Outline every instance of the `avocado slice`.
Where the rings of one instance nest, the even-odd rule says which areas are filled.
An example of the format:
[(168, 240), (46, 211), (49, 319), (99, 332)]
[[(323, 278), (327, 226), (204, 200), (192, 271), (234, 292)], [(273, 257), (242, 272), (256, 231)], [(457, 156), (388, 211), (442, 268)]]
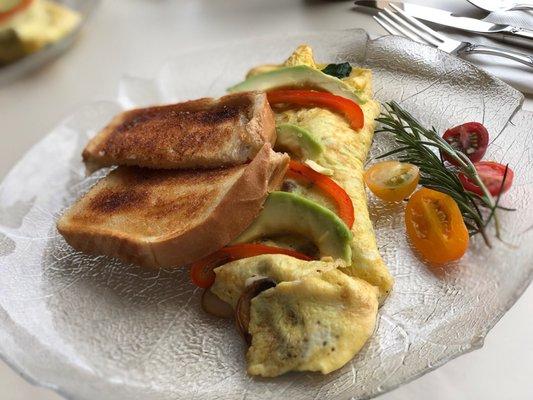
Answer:
[(297, 194), (277, 191), (269, 194), (263, 208), (258, 217), (233, 243), (251, 242), (262, 237), (293, 233), (308, 237), (315, 243), (321, 256), (330, 256), (336, 259), (341, 259), (350, 265), (351, 261), (351, 251), (350, 242), (352, 238), (352, 234), (347, 226), (335, 213), (320, 205)]
[(311, 132), (304, 128), (294, 124), (284, 123), (276, 126), (277, 136), (275, 147), (276, 150), (287, 151), (303, 159), (310, 159), (314, 160), (320, 156), (324, 149), (320, 141), (315, 138)]
[(363, 100), (360, 93), (349, 86), (341, 80), (335, 77), (326, 74), (316, 69), (303, 65), (291, 67), (284, 67), (271, 71), (252, 76), (241, 83), (229, 88), (228, 92), (237, 92), (257, 90), (266, 91), (280, 87), (309, 87), (321, 89), (336, 95), (350, 99), (359, 104), (364, 104), (367, 100)]

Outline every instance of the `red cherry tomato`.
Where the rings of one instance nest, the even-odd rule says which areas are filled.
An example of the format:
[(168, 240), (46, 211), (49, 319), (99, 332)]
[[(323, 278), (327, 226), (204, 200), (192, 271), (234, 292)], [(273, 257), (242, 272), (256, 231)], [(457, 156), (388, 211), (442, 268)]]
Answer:
[[(514, 174), (512, 170), (507, 167), (507, 174), (505, 178), (505, 182), (502, 184), (506, 168), (506, 166), (496, 162), (486, 161), (480, 161), (482, 162), (473, 163), (480, 177), (492, 196), (496, 196), (499, 195), (500, 191), (503, 193), (509, 190), (513, 182)], [(459, 173), (459, 178), (462, 184), (465, 189), (479, 195), (483, 195), (481, 189), (467, 177), (463, 173)]]
[[(463, 153), (473, 162), (477, 162), (481, 160), (485, 154), (489, 140), (489, 135), (487, 130), (481, 123), (475, 122), (469, 122), (449, 129), (444, 133), (443, 138), (446, 141), (455, 149)], [(442, 153), (442, 157), (450, 163), (455, 164), (455, 161), (446, 154)]]

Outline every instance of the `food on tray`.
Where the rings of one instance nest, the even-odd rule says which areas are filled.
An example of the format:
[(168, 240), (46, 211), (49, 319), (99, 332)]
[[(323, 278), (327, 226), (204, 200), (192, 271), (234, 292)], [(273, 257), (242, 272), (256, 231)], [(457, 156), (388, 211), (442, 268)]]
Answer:
[(414, 191), (418, 185), (420, 176), (418, 167), (408, 163), (403, 163), (396, 161), (384, 161), (373, 165), (365, 172), (364, 179), (367, 186), (376, 196), (385, 201), (400, 201), (409, 197)]
[(372, 334), (374, 330), (378, 306), (377, 295), (377, 288), (361, 279), (351, 277), (336, 269), (307, 275), (298, 280), (280, 282), (274, 287), (262, 292), (251, 300), (250, 315), (248, 331), (253, 339), (247, 353), (248, 373), (268, 377), (277, 376), (289, 371), (317, 371), (327, 374), (343, 366), (357, 354)]
[(340, 261), (331, 259), (319, 260), (304, 260), (288, 255), (261, 254), (254, 257), (253, 263), (250, 263), (248, 259), (241, 259), (227, 263), (213, 270), (216, 275), (216, 279), (211, 287), (211, 291), (216, 294), (219, 298), (231, 305), (235, 308), (239, 299), (253, 280), (264, 278), (268, 278), (272, 280), (276, 283), (287, 281), (293, 281), (298, 280), (308, 274), (337, 269), (345, 264)]
[[(247, 355), (249, 374), (274, 377), (290, 370), (330, 372), (342, 366), (356, 354), (373, 332), (377, 313), (377, 288), (360, 279), (350, 277), (339, 270), (342, 262), (326, 261), (302, 261), (292, 257), (275, 255), (264, 255), (253, 258), (253, 264), (244, 259), (230, 263), (215, 269), (217, 279), (211, 289), (217, 296), (234, 307), (238, 324), (252, 340)], [(265, 286), (263, 291), (250, 298), (249, 291), (253, 289), (254, 283), (267, 280), (271, 283)], [(242, 302), (249, 302), (246, 306), (242, 307)]]
[[(349, 76), (342, 79), (324, 75), (321, 65), (316, 64), (309, 46), (300, 46), (284, 65), (253, 69), (243, 84), (236, 85), (230, 90), (251, 89), (270, 90), (266, 93), (275, 113), (278, 132), (289, 129), (290, 139), (276, 142), (275, 148), (290, 151), (292, 158), (283, 188), (287, 193), (274, 192), (268, 198), (260, 215), (234, 243), (254, 241), (268, 236), (276, 246), (282, 246), (288, 242), (277, 240), (280, 234), (311, 239), (321, 264), (320, 272), (300, 266), (315, 263), (277, 254), (241, 259), (214, 269), (216, 277), (211, 290), (221, 298), (234, 306), (239, 317), (239, 298), (249, 298), (248, 289), (256, 279), (268, 279), (265, 291), (250, 301), (250, 324), (247, 330), (251, 345), (247, 354), (249, 373), (265, 376), (275, 376), (291, 370), (305, 370), (329, 372), (342, 366), (358, 352), (373, 330), (378, 303), (383, 302), (391, 288), (393, 280), (378, 251), (367, 208), (363, 177), (363, 166), (372, 141), (374, 119), (380, 112), (379, 104), (372, 99), (370, 71), (354, 67)], [(324, 338), (338, 330), (340, 337), (327, 341), (333, 345), (316, 347), (315, 338)], [(334, 299), (345, 290), (346, 303), (335, 303)], [(323, 324), (311, 324), (313, 318), (318, 318)], [(306, 272), (319, 274), (308, 277)], [(351, 310), (345, 314), (338, 309)], [(353, 312), (357, 307), (361, 313)]]
[(274, 118), (265, 94), (258, 92), (249, 92), (225, 96), (219, 99), (206, 98), (170, 105), (145, 108), (127, 111), (118, 115), (97, 135), (91, 140), (83, 152), (83, 158), (91, 169), (115, 165), (133, 165), (152, 168), (168, 168), (172, 169), (197, 168), (202, 169), (242, 164), (251, 160), (265, 143), (275, 143), (276, 135)]
[[(274, 376), (293, 370), (331, 372), (348, 362), (360, 349), (373, 332), (378, 308), (391, 290), (393, 280), (379, 253), (368, 213), (363, 178), (363, 166), (372, 141), (375, 117), (380, 113), (380, 105), (372, 98), (371, 71), (346, 65), (322, 65), (315, 63), (310, 46), (300, 46), (283, 65), (255, 68), (244, 82), (231, 88), (233, 94), (217, 99), (201, 99), (178, 104), (145, 108), (122, 113), (90, 141), (82, 155), (89, 169), (118, 165), (62, 216), (57, 228), (74, 248), (88, 253), (109, 255), (150, 267), (191, 265), (191, 278), (199, 287), (208, 288), (201, 298), (204, 308), (219, 316), (227, 315), (228, 309), (217, 302), (224, 301), (234, 308), (238, 325), (250, 344), (248, 372), (255, 375)], [(271, 150), (271, 144), (279, 151), (289, 151), (291, 158)]]
[(253, 242), (265, 237), (275, 237), (285, 234), (305, 237), (311, 240), (316, 247), (320, 257), (332, 257), (350, 263), (352, 252), (350, 246), (352, 235), (345, 223), (332, 211), (325, 207), (321, 206), (315, 202), (297, 194), (284, 192), (273, 192), (268, 197), (264, 204), (263, 208), (257, 217), (248, 228), (235, 239), (233, 243), (242, 243)]
[[(510, 189), (514, 178), (514, 173), (508, 166), (492, 161), (480, 161), (474, 163), (475, 169), (481, 180), (492, 196), (497, 196), (506, 192)], [(464, 173), (460, 172), (459, 177), (464, 189), (481, 196), (483, 195), (483, 191), (480, 186)]]
[(116, 169), (100, 181), (62, 216), (58, 223), (58, 230), (74, 248), (92, 254), (104, 254), (149, 267), (182, 266), (221, 248), (233, 240), (250, 224), (260, 211), (268, 192), (280, 186), (288, 163), (288, 156), (271, 151), (270, 144), (266, 143), (250, 163), (222, 169), (202, 170), (156, 170), (122, 166)]
[[(274, 376), (293, 370), (330, 372), (344, 365), (358, 352), (373, 332), (378, 308), (391, 290), (393, 280), (379, 253), (368, 213), (363, 178), (363, 166), (372, 142), (374, 119), (380, 112), (380, 104), (372, 99), (371, 71), (346, 65), (322, 65), (315, 63), (310, 46), (300, 46), (283, 65), (255, 68), (244, 82), (229, 89), (235, 93), (218, 99), (201, 99), (178, 104), (145, 108), (122, 113), (90, 141), (83, 153), (84, 160), (90, 169), (119, 165), (68, 210), (58, 222), (58, 229), (72, 246), (84, 252), (109, 255), (150, 267), (191, 265), (191, 278), (199, 287), (208, 288), (201, 298), (204, 308), (219, 316), (226, 316), (229, 311), (218, 303), (224, 301), (234, 308), (239, 328), (251, 345), (247, 355), (249, 374)], [(279, 151), (288, 151), (292, 157), (271, 151), (271, 144)]]
[[(443, 139), (451, 145), (456, 150), (464, 154), (473, 162), (477, 162), (481, 160), (485, 154), (489, 143), (489, 135), (487, 130), (481, 123), (475, 122), (469, 122), (449, 129), (443, 134)], [(448, 156), (446, 152), (441, 152), (442, 157), (451, 164), (455, 164), (453, 158)]]
[(407, 234), (411, 242), (426, 260), (434, 264), (442, 264), (460, 259), (466, 252), (469, 242), (469, 233), (456, 202), (449, 195), (423, 187), (410, 197), (405, 210), (405, 221)]
[[(215, 281), (215, 274), (214, 269), (231, 261), (269, 254), (282, 254), (290, 256), (289, 260), (299, 259), (309, 261), (313, 259), (309, 256), (289, 248), (271, 246), (259, 243), (244, 243), (227, 246), (205, 257), (198, 260), (191, 264), (191, 279), (195, 285), (204, 288), (210, 288)], [(312, 263), (301, 263), (301, 270), (307, 267), (312, 268)], [(254, 266), (245, 265), (245, 269), (252, 270)]]
[[(245, 81), (230, 88), (232, 94), (218, 99), (201, 99), (183, 103), (132, 110), (119, 114), (87, 146), (82, 155), (90, 169), (118, 165), (62, 216), (57, 227), (71, 245), (84, 252), (109, 255), (150, 267), (190, 265), (191, 282), (204, 289), (202, 307), (219, 318), (234, 315), (238, 328), (248, 345), (248, 373), (271, 378), (290, 371), (319, 371), (326, 374), (343, 366), (357, 354), (374, 331), (379, 305), (384, 302), (394, 282), (379, 252), (366, 203), (365, 181), (372, 192), (385, 201), (408, 200), (405, 214), (406, 232), (414, 247), (429, 263), (441, 264), (459, 259), (468, 249), (469, 233), (482, 232), (495, 213), (499, 200), (491, 196), (505, 192), (512, 182), (512, 170), (495, 163), (481, 162), (489, 138), (481, 124), (469, 123), (448, 131), (442, 139), (435, 131), (427, 129), (393, 101), (379, 119), (380, 104), (372, 98), (372, 71), (347, 64), (316, 64), (311, 47), (302, 44), (282, 65), (269, 64), (252, 68)], [(372, 142), (376, 118), (400, 146), (382, 157), (399, 154), (399, 161), (391, 160), (378, 163), (364, 171), (364, 165)], [(491, 216), (483, 215), (478, 206), (490, 208)]]
[[(485, 126), (476, 122), (471, 122), (449, 129), (440, 137), (434, 128), (430, 129), (425, 128), (411, 115), (395, 102), (391, 102), (386, 105), (386, 111), (378, 121), (382, 123), (382, 128), (378, 131), (392, 134), (399, 147), (378, 157), (380, 158), (398, 154), (401, 161), (410, 163), (417, 167), (421, 175), (420, 182), (425, 187), (414, 194), (407, 203), (405, 218), (407, 233), (412, 244), (425, 260), (431, 263), (440, 265), (457, 260), (466, 253), (469, 242), (469, 235), (480, 233), (488, 246), (491, 244), (485, 229), (491, 220), (495, 220), (496, 237), (500, 237), (497, 209), (512, 210), (499, 205), (501, 194), (507, 191), (512, 184), (514, 173), (508, 166), (488, 161), (481, 161), (487, 149), (489, 136)], [(372, 171), (385, 164), (380, 162), (366, 172), (367, 177), (374, 175)], [(374, 193), (385, 200), (400, 201), (400, 197), (388, 198), (381, 196), (369, 185)], [(440, 153), (441, 159), (435, 153), (436, 148)], [(411, 164), (397, 163), (406, 166)]]
[(56, 2), (45, 0), (3, 0), (0, 4), (0, 66), (10, 63), (39, 50), (48, 45), (58, 41), (73, 31), (80, 24), (80, 14)]

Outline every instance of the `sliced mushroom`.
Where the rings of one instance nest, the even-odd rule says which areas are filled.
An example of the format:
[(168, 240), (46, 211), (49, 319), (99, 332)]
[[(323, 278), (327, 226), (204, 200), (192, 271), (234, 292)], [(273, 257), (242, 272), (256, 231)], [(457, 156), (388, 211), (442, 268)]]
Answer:
[(237, 302), (235, 310), (235, 317), (238, 329), (241, 334), (249, 346), (251, 343), (251, 336), (248, 330), (250, 319), (251, 300), (262, 292), (276, 286), (276, 282), (270, 278), (262, 278), (252, 282), (244, 291)]
[(202, 295), (201, 303), (203, 310), (208, 313), (217, 317), (222, 318), (231, 318), (234, 313), (232, 307), (227, 303), (223, 301), (217, 296), (213, 293), (212, 293), (210, 289), (205, 289)]

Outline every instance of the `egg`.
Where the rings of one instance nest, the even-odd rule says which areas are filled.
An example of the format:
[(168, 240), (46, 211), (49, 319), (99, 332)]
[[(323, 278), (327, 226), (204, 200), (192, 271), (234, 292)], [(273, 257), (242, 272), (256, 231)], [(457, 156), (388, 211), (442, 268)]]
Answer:
[(237, 301), (250, 281), (250, 278), (259, 277), (268, 277), (272, 279), (276, 282), (280, 282), (298, 280), (307, 274), (335, 269), (340, 266), (345, 265), (340, 261), (335, 262), (317, 261), (306, 261), (298, 259), (285, 255), (266, 254), (250, 258), (246, 258), (228, 263), (214, 270), (216, 278), (211, 290), (215, 294), (221, 299), (235, 307)]
[[(253, 339), (247, 353), (248, 374), (272, 377), (291, 371), (317, 371), (325, 374), (342, 367), (358, 353), (374, 331), (378, 309), (392, 289), (393, 280), (379, 252), (367, 206), (363, 177), (366, 158), (371, 146), (375, 127), (374, 119), (380, 114), (380, 104), (372, 98), (372, 71), (361, 68), (353, 68), (350, 75), (342, 80), (358, 92), (365, 101), (361, 106), (364, 116), (364, 127), (355, 131), (342, 115), (325, 108), (315, 107), (295, 109), (275, 110), (276, 123), (294, 124), (307, 129), (322, 143), (324, 150), (313, 162), (313, 169), (322, 169), (346, 191), (353, 203), (355, 220), (351, 231), (353, 235), (350, 245), (352, 253), (349, 265), (334, 260), (304, 261), (284, 255), (269, 254), (235, 261), (215, 269), (216, 278), (211, 290), (220, 298), (235, 307), (240, 296), (252, 280), (268, 276), (278, 284), (251, 299), (249, 332)], [(304, 65), (318, 69), (326, 67), (315, 62), (312, 49), (307, 44), (298, 47), (281, 67)], [(316, 188), (300, 186), (294, 191), (335, 211), (335, 204)], [(272, 70), (281, 66), (267, 65), (250, 70), (250, 75)], [(285, 238), (279, 245), (297, 248), (296, 243), (292, 245), (289, 239)], [(276, 246), (276, 238), (269, 239)]]
[(315, 371), (326, 374), (343, 366), (357, 354), (374, 331), (378, 305), (377, 288), (360, 279), (351, 277), (335, 269), (308, 274), (297, 280), (282, 282), (252, 299), (251, 304), (249, 331), (252, 336), (252, 343), (247, 352), (248, 374), (266, 377), (274, 377), (290, 371)]
[[(335, 181), (348, 193), (354, 206), (355, 222), (352, 228), (353, 238), (351, 244), (353, 262), (342, 271), (352, 276), (361, 278), (379, 288), (380, 304), (385, 300), (393, 285), (393, 279), (379, 252), (368, 211), (363, 177), (366, 158), (371, 146), (375, 127), (374, 119), (380, 114), (380, 103), (372, 99), (372, 75), (370, 70), (361, 68), (353, 68), (351, 74), (342, 80), (356, 90), (361, 90), (366, 101), (361, 107), (364, 114), (364, 127), (357, 131), (353, 130), (343, 116), (324, 108), (312, 108), (292, 109), (276, 113), (276, 123), (292, 123), (306, 128), (321, 141), (325, 148), (321, 156), (314, 161), (322, 167), (332, 172), (331, 178)], [(305, 65), (316, 67), (312, 54), (312, 49), (308, 46), (300, 46), (284, 65)], [(329, 206), (328, 200), (323, 199), (324, 205)], [(315, 193), (313, 200), (320, 202)], [(323, 68), (324, 64), (317, 67)]]

